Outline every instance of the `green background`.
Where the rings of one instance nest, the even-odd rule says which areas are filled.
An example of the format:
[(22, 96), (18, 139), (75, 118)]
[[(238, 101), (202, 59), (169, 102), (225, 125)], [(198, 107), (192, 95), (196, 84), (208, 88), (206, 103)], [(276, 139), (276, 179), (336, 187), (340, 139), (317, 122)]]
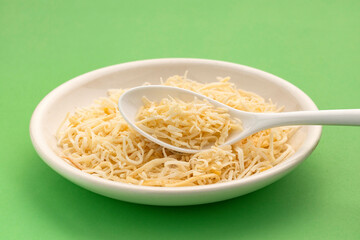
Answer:
[(60, 84), (83, 73), (106, 66), (135, 60), (170, 57), (190, 57), (223, 60), (247, 65), (273, 73), (295, 84), (307, 93), (321, 109), (350, 108), (360, 108), (360, 79), (359, 75), (360, 57), (360, 1), (121, 1), (0, 1), (0, 82), (1, 130), (0, 149), (1, 155), (0, 178), (0, 239), (228, 239), (360, 239), (360, 127), (324, 127), (323, 136), (317, 149), (301, 166), (281, 180), (261, 190), (232, 200), (211, 204), (187, 207), (157, 207), (133, 204), (110, 199), (85, 190), (69, 182), (45, 165), (33, 149), (28, 132), (29, 121), (34, 108), (45, 95)]

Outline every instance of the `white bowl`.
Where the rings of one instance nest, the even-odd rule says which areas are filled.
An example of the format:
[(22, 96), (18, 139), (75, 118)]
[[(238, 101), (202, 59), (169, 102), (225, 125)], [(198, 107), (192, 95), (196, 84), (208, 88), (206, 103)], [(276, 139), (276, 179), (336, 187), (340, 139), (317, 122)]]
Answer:
[(259, 189), (276, 181), (291, 171), (303, 161), (315, 148), (320, 138), (322, 129), (320, 126), (310, 126), (302, 127), (292, 138), (290, 142), (297, 150), (295, 154), (282, 163), (262, 173), (240, 180), (203, 186), (173, 188), (169, 187), (153, 187), (132, 185), (103, 179), (85, 173), (73, 167), (60, 158), (57, 154), (59, 150), (56, 144), (55, 133), (60, 123), (64, 118), (67, 112), (73, 111), (76, 106), (87, 106), (96, 98), (106, 95), (107, 89), (114, 88), (127, 88), (141, 85), (146, 82), (158, 85), (160, 77), (165, 78), (177, 74), (182, 74), (189, 70), (188, 76), (192, 79), (203, 82), (215, 81), (218, 76), (230, 76), (233, 82), (240, 88), (257, 93), (265, 98), (270, 98), (280, 106), (285, 106), (285, 111), (308, 110), (318, 110), (312, 100), (302, 91), (287, 81), (268, 73), (249, 67), (237, 64), (212, 60), (194, 59), (155, 59), (126, 63), (107, 67), (79, 76), (61, 85), (48, 94), (39, 104), (33, 114), (30, 125), (30, 133), (33, 144), (37, 152), (46, 163), (57, 172), (69, 180), (91, 191), (116, 199), (137, 203), (156, 205), (188, 205), (208, 203), (237, 197)]

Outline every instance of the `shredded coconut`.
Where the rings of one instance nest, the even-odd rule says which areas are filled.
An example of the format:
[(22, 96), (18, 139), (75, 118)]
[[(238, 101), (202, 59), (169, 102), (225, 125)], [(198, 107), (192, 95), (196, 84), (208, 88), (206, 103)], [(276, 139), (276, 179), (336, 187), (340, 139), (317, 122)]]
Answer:
[[(67, 115), (56, 135), (61, 152), (61, 157), (70, 164), (84, 172), (109, 180), (139, 185), (152, 186), (178, 187), (211, 184), (244, 178), (265, 171), (282, 162), (294, 153), (294, 149), (287, 143), (292, 134), (296, 131), (297, 127), (282, 127), (265, 130), (257, 133), (231, 146), (215, 147), (196, 154), (182, 154), (168, 150), (148, 140), (130, 128), (118, 111), (117, 102), (119, 98), (126, 90), (120, 89), (110, 89), (109, 96), (98, 99), (89, 107), (76, 109), (75, 113)], [(173, 76), (161, 84), (188, 89), (204, 95), (236, 109), (253, 112), (278, 112), (282, 110), (272, 103), (253, 93), (237, 89), (233, 83), (229, 82), (230, 78), (222, 78), (216, 82), (205, 84), (190, 80), (185, 76)], [(186, 136), (188, 132), (200, 131), (196, 126), (192, 129), (187, 126), (175, 125), (164, 131), (173, 135), (174, 140), (181, 135)], [(229, 121), (224, 114), (219, 112), (217, 121), (213, 122), (212, 116), (208, 116), (208, 122), (211, 126), (215, 124), (233, 126)], [(158, 121), (154, 113), (152, 121), (148, 121), (146, 116), (140, 120), (148, 128), (153, 130), (151, 123)], [(220, 142), (221, 133), (214, 140)], [(199, 146), (198, 142), (191, 142), (195, 146)], [(212, 127), (208, 129), (215, 131)], [(188, 142), (190, 146), (191, 137)], [(170, 101), (178, 101), (174, 99)]]
[(136, 118), (136, 125), (141, 129), (158, 139), (166, 142), (178, 147), (183, 147), (193, 149), (202, 149), (203, 147), (211, 144), (216, 146), (224, 144), (227, 137), (234, 130), (242, 130), (240, 122), (231, 118), (226, 109), (215, 107), (205, 100), (194, 99), (193, 101), (185, 102), (178, 99), (174, 99), (169, 96), (169, 98), (165, 98), (158, 102), (153, 102), (144, 97), (143, 99), (144, 105), (140, 109)]

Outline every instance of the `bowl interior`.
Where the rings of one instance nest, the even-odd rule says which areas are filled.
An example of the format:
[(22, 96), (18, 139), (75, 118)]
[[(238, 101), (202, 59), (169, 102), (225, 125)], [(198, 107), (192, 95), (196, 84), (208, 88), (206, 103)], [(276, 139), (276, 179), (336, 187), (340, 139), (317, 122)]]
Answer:
[[(267, 99), (271, 98), (273, 102), (285, 107), (285, 111), (312, 110), (317, 110), (316, 106), (307, 95), (297, 88), (289, 83), (273, 75), (245, 66), (234, 64), (208, 60), (186, 59), (162, 59), (150, 61), (142, 61), (112, 66), (91, 72), (78, 77), (60, 86), (48, 95), (41, 104), (41, 114), (38, 114), (38, 122), (41, 127), (36, 134), (41, 135), (42, 141), (46, 146), (40, 146), (50, 149), (55, 153), (60, 151), (56, 145), (55, 134), (60, 124), (68, 112), (72, 112), (77, 107), (89, 106), (95, 98), (107, 96), (107, 90), (113, 88), (129, 88), (141, 85), (147, 82), (154, 84), (160, 84), (160, 78), (165, 79), (173, 75), (183, 75), (187, 70), (189, 78), (203, 83), (216, 81), (216, 77), (223, 77), (230, 76), (232, 81), (238, 87), (245, 90), (254, 92)], [(301, 128), (291, 139), (290, 144), (298, 150), (295, 154), (295, 157), (300, 151), (309, 151), (309, 146), (304, 146), (304, 143), (314, 144), (314, 134), (315, 126), (306, 126)], [(290, 161), (294, 156), (286, 160)]]

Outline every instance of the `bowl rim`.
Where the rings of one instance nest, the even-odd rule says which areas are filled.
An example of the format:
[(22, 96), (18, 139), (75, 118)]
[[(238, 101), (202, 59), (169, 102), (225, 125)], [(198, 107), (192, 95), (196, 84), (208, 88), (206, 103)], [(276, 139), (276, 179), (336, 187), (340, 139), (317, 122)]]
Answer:
[(74, 89), (103, 75), (107, 75), (115, 72), (137, 67), (166, 64), (185, 64), (193, 64), (191, 63), (225, 66), (256, 74), (264, 78), (268, 81), (276, 83), (283, 86), (287, 90), (293, 92), (303, 100), (303, 104), (311, 110), (318, 110), (318, 108), (308, 95), (291, 83), (281, 78), (274, 75), (252, 67), (235, 63), (215, 60), (194, 58), (161, 58), (157, 59), (151, 59), (128, 62), (109, 66), (94, 70), (71, 79), (65, 82), (51, 91), (42, 99), (33, 112), (30, 122), (30, 134), (31, 140), (35, 149), (44, 162), (57, 172), (69, 179), (70, 176), (101, 187), (123, 191), (128, 191), (146, 193), (156, 193), (160, 194), (169, 193), (177, 193), (205, 192), (224, 189), (238, 188), (245, 185), (254, 184), (261, 181), (281, 174), (301, 163), (316, 147), (320, 139), (322, 131), (322, 126), (312, 126), (312, 131), (308, 132), (309, 141), (303, 143), (296, 153), (284, 162), (276, 166), (261, 173), (242, 179), (208, 185), (181, 187), (161, 187), (136, 185), (108, 180), (85, 173), (67, 163), (61, 158), (47, 145), (46, 140), (42, 132), (42, 119), (48, 107), (55, 101), (57, 97), (72, 89)]

